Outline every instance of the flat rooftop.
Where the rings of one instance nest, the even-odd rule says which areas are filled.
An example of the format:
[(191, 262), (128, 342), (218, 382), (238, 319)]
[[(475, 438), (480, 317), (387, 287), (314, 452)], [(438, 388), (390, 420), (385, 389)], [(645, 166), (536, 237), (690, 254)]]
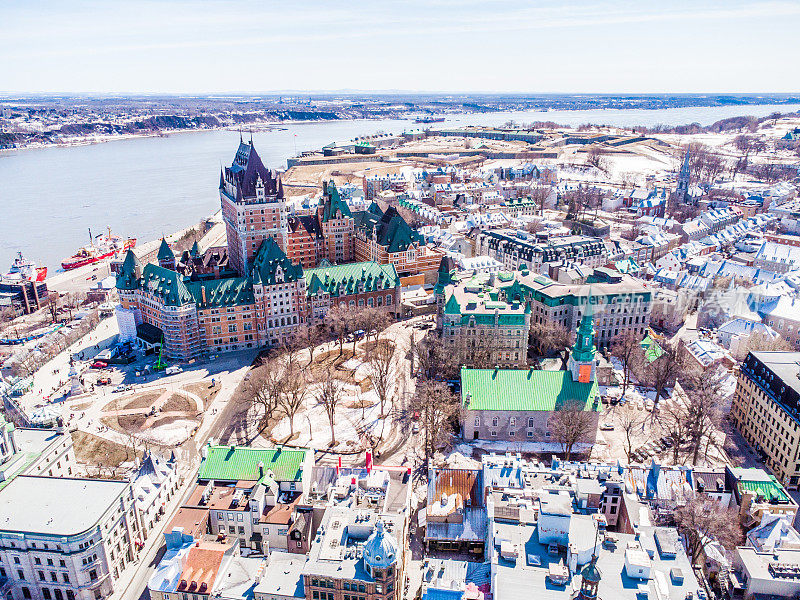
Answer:
[(92, 479), (60, 478), (33, 476), (17, 476), (0, 494), (0, 531), (35, 533), (47, 535), (67, 536), (80, 534), (95, 526), (104, 514), (130, 486), (129, 482)]

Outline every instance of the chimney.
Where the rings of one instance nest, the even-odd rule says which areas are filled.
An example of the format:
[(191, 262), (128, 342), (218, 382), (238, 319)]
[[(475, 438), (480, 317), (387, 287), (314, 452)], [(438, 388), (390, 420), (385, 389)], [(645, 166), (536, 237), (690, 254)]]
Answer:
[(259, 461), (258, 463), (259, 477), (262, 478), (263, 478), (264, 474), (264, 465), (263, 461)]

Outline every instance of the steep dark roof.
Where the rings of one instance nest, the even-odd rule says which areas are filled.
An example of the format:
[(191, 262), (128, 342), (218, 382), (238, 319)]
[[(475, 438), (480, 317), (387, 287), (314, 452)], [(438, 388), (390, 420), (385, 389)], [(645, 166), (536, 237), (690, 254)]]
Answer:
[(157, 259), (160, 261), (170, 260), (174, 260), (174, 254), (163, 236), (157, 255)]
[(339, 210), (342, 215), (348, 217), (352, 216), (349, 208), (346, 202), (342, 200), (332, 180), (324, 185), (323, 200), (322, 222), (326, 222), (332, 218), (334, 218)]
[(149, 263), (144, 267), (140, 284), (142, 288), (159, 297), (165, 305), (174, 306), (179, 306), (194, 302), (193, 298), (186, 286), (183, 280), (183, 276), (174, 271), (167, 269), (155, 264)]
[(127, 252), (119, 273), (117, 274), (116, 285), (117, 289), (126, 290), (133, 290), (139, 287), (139, 278), (141, 274), (141, 265), (137, 257), (133, 251), (129, 249)]
[(231, 166), (224, 169), (220, 184), (220, 189), (224, 187), (223, 179), (234, 184), (236, 191), (236, 200), (254, 197), (256, 196), (256, 184), (259, 179), (263, 182), (266, 196), (283, 197), (283, 188), (277, 173), (266, 168), (260, 158), (251, 141), (250, 143), (240, 142), (239, 146)]
[(310, 235), (318, 239), (322, 239), (323, 235), (319, 222), (317, 219), (316, 215), (300, 215), (302, 216), (290, 217), (288, 220), (288, 226), (290, 231), (293, 232), (297, 231), (301, 228), (305, 229)]
[(303, 278), (303, 269), (301, 265), (293, 263), (270, 235), (261, 245), (253, 261), (252, 274), (253, 283), (267, 285), (279, 283), (278, 272), (282, 272), (282, 281), (289, 282)]
[(385, 248), (389, 253), (404, 251), (413, 243), (420, 245), (425, 245), (424, 239), (418, 232), (411, 228), (394, 207), (389, 207), (385, 213), (381, 213), (380, 209), (376, 207), (378, 212), (368, 211), (363, 211), (356, 213), (356, 227), (360, 229), (371, 239), (374, 233), (377, 243)]

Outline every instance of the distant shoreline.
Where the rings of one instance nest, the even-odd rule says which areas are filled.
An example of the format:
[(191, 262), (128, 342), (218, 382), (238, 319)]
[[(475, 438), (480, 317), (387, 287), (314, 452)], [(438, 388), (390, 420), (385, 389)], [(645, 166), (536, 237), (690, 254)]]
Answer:
[[(68, 148), (95, 145), (109, 142), (143, 138), (166, 137), (174, 134), (219, 131), (223, 130), (240, 131), (244, 134), (249, 132), (281, 130), (293, 125), (356, 121), (360, 120), (377, 122), (393, 119), (401, 121), (406, 120), (413, 124), (418, 115), (405, 112), (405, 116), (346, 117), (338, 119), (272, 120), (259, 121), (240, 125), (224, 125), (195, 128), (176, 128), (157, 131), (147, 130), (140, 133), (98, 134), (71, 137), (61, 142), (46, 143), (36, 142), (13, 148), (0, 148), (0, 155), (17, 151), (56, 148)], [(632, 111), (644, 113), (659, 111), (682, 110), (695, 108), (708, 109), (729, 107), (731, 105), (709, 104), (697, 104), (699, 105), (650, 108), (620, 108), (616, 107), (580, 108), (564, 108), (554, 109), (550, 108), (519, 110), (505, 110), (491, 111), (483, 114), (527, 112), (541, 113), (544, 121), (549, 120), (546, 115), (553, 113), (569, 113), (593, 111), (601, 112), (610, 111)], [(756, 104), (743, 104), (737, 105), (742, 111), (738, 116), (748, 116), (747, 109), (754, 106), (767, 107), (774, 107), (777, 113), (782, 108), (794, 104), (765, 102)], [(451, 110), (436, 115), (454, 118), (475, 114), (482, 114), (470, 110), (454, 111)], [(603, 123), (593, 123), (599, 128)], [(420, 122), (421, 129), (427, 124)], [(680, 125), (690, 125), (689, 121)], [(564, 123), (565, 128), (571, 126)]]

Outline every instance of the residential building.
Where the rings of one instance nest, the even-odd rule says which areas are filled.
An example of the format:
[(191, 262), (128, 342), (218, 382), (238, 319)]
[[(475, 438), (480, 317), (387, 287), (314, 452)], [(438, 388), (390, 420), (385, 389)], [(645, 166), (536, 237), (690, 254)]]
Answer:
[(800, 592), (800, 549), (777, 549), (773, 551), (761, 552), (755, 548), (747, 547), (737, 547), (734, 554), (732, 579), (733, 583), (732, 591), (735, 596), (747, 598), (782, 598), (787, 599), (795, 598)]
[(181, 481), (178, 473), (177, 462), (173, 454), (168, 460), (148, 452), (143, 458), (134, 475), (132, 482), (138, 521), (141, 525), (142, 533), (142, 540), (147, 539), (149, 533), (163, 517), (166, 505), (178, 491)]
[(240, 546), (262, 551), (272, 548), (286, 551), (304, 548), (304, 544), (290, 544), (290, 530), (304, 508), (300, 504), (308, 492), (313, 468), (313, 450), (281, 448), (273, 449), (259, 449), (247, 447), (207, 445), (203, 450), (204, 457), (197, 476), (198, 485), (183, 507), (188, 508), (201, 508), (208, 511), (208, 523), (211, 534), (235, 538)]
[(265, 167), (251, 141), (245, 144), (241, 139), (236, 154), (230, 167), (225, 167), (221, 170), (219, 189), (223, 220), (225, 224), (230, 265), (243, 277), (249, 273), (252, 261), (262, 243), (269, 237), (273, 238), (283, 250), (287, 249), (288, 215), (283, 187), (278, 174)]
[(785, 273), (796, 269), (800, 267), (800, 246), (792, 245), (770, 241), (765, 241), (756, 253), (753, 262), (753, 266), (761, 268), (777, 273)]
[(800, 364), (800, 352), (750, 352), (740, 367), (730, 415), (733, 423), (752, 446), (760, 453), (779, 481), (791, 489), (800, 489)]
[(134, 494), (130, 482), (62, 477), (47, 477), (22, 475), (15, 478), (0, 493), (0, 575), (11, 583), (4, 596), (18, 600), (96, 600), (111, 594), (124, 569), (137, 557), (136, 542), (141, 537), (141, 529), (137, 518)]
[(484, 487), (481, 469), (442, 469), (430, 468), (428, 475), (428, 501), (425, 510), (425, 542), (428, 550), (437, 550), (467, 552), (479, 555), (483, 554), (486, 537), (486, 509), (484, 499)]
[(560, 263), (569, 262), (591, 267), (601, 267), (609, 261), (608, 251), (602, 239), (579, 236), (566, 236), (553, 239), (546, 243), (541, 243), (524, 233), (505, 231), (481, 231), (476, 238), (476, 255), (486, 255), (502, 263), (507, 270), (517, 270), (525, 268), (540, 274), (548, 263)]

